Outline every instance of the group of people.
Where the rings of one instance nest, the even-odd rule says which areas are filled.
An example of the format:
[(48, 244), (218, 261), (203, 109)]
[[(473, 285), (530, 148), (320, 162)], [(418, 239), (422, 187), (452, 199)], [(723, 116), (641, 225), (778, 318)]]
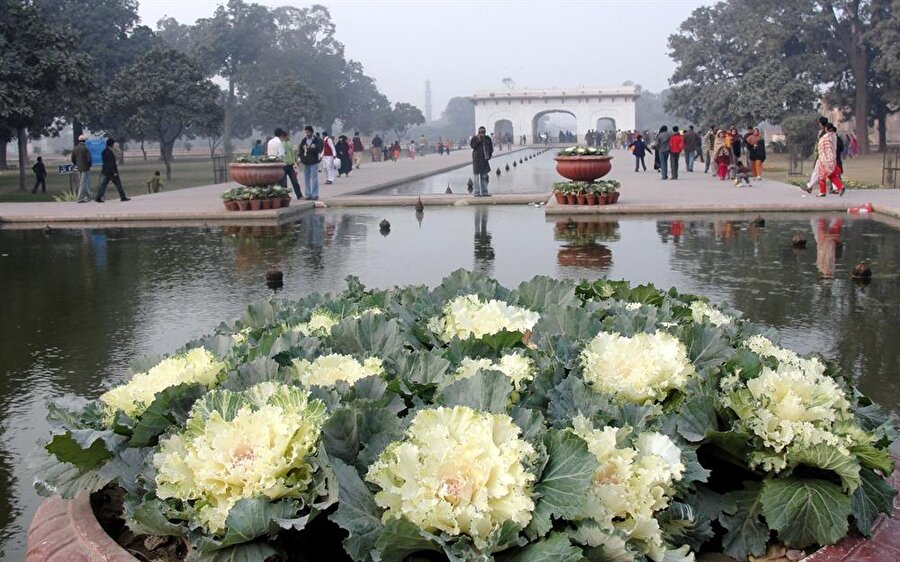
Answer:
[[(653, 141), (649, 145), (644, 139), (644, 134), (634, 132), (634, 139), (626, 147), (635, 156), (635, 172), (648, 170), (644, 159), (648, 152), (654, 155), (654, 169), (659, 172), (662, 180), (679, 179), (680, 163), (683, 155), (685, 168), (689, 172), (693, 172), (696, 161), (704, 162), (704, 173), (709, 173), (713, 163), (715, 163), (714, 173), (722, 180), (731, 179), (735, 181), (735, 185), (743, 184), (750, 185), (750, 179), (762, 180), (763, 163), (766, 159), (765, 139), (758, 128), (750, 128), (744, 135), (740, 134), (735, 126), (721, 129), (711, 126), (702, 137), (692, 125), (685, 131), (674, 125), (671, 130), (665, 125), (660, 128)], [(745, 165), (745, 161), (750, 163), (749, 167)]]
[[(113, 150), (116, 142), (113, 138), (108, 138), (102, 154), (101, 180), (96, 193), (92, 193), (91, 171), (93, 160), (91, 153), (86, 144), (86, 135), (80, 135), (71, 155), (71, 160), (79, 174), (79, 188), (77, 196), (77, 203), (85, 203), (92, 200), (98, 203), (105, 203), (105, 195), (110, 181), (115, 186), (121, 201), (130, 201), (123, 188), (119, 174), (117, 156)], [(44, 168), (44, 179), (46, 179), (46, 169)]]

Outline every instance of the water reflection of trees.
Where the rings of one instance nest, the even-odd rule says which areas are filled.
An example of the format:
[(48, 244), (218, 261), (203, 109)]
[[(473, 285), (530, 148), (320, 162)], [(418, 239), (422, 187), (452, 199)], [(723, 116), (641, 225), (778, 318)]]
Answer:
[[(872, 221), (856, 220), (837, 230), (838, 218), (807, 221), (768, 221), (763, 228), (754, 226), (751, 221), (715, 220), (686, 220), (683, 236), (672, 252), (671, 266), (692, 283), (690, 289), (702, 293), (714, 288), (726, 292), (730, 304), (754, 321), (790, 331), (791, 344), (802, 351), (818, 350), (839, 360), (843, 367), (857, 376), (864, 389), (876, 390), (881, 402), (900, 410), (900, 383), (893, 376), (900, 368), (900, 357), (895, 348), (900, 338), (900, 325), (890, 319), (900, 316), (900, 294), (889, 279), (900, 271), (900, 235), (888, 227)], [(851, 267), (863, 259), (870, 259), (876, 269), (872, 285), (858, 287), (849, 279)], [(791, 239), (798, 228), (826, 244), (827, 259), (823, 261), (819, 243), (815, 251), (792, 248)], [(658, 221), (657, 233), (668, 231), (670, 221)], [(822, 278), (820, 271), (824, 264), (831, 278)], [(885, 392), (885, 385), (894, 391)]]
[(619, 225), (617, 221), (577, 220), (570, 218), (558, 221), (554, 224), (554, 239), (565, 243), (558, 248), (557, 255), (557, 265), (568, 267), (578, 267), (596, 270), (608, 269), (613, 264), (613, 257), (611, 249), (599, 241), (618, 241), (620, 237), (619, 232)]

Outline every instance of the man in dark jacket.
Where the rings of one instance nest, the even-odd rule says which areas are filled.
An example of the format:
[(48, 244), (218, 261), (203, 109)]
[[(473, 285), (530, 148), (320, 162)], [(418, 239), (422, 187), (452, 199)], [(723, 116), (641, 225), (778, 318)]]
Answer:
[(372, 160), (374, 162), (383, 160), (383, 141), (377, 133), (372, 140), (371, 148)]
[(354, 165), (356, 169), (360, 168), (361, 161), (362, 159), (362, 155), (365, 149), (361, 139), (359, 131), (355, 131), (352, 141), (353, 157)]
[(87, 202), (92, 199), (90, 170), (92, 165), (92, 157), (85, 143), (86, 139), (85, 135), (78, 136), (78, 142), (74, 148), (71, 156), (71, 160), (79, 174), (79, 189), (77, 201), (79, 203)]
[(694, 162), (701, 149), (701, 137), (694, 129), (692, 124), (684, 135), (684, 152), (686, 168), (688, 172), (693, 172)]
[(46, 167), (42, 160), (42, 157), (38, 156), (37, 161), (32, 168), (32, 169), (35, 174), (36, 181), (32, 193), (36, 194), (38, 186), (42, 186), (42, 193), (46, 193), (46, 186), (47, 172)]
[(303, 173), (306, 196), (306, 200), (317, 200), (319, 191), (318, 180), (318, 165), (322, 151), (322, 142), (320, 137), (313, 136), (313, 126), (305, 126), (305, 137), (301, 140), (298, 150), (299, 160), (303, 168)]
[(477, 133), (470, 141), (470, 147), (472, 148), (473, 170), (475, 177), (475, 186), (474, 197), (489, 197), (488, 189), (490, 166), (489, 161), (493, 153), (493, 146), (491, 138), (487, 136), (485, 126), (480, 126)]
[(99, 203), (104, 202), (104, 198), (107, 187), (111, 180), (114, 184), (122, 202), (130, 200), (125, 193), (121, 183), (117, 166), (117, 159), (113, 149), (115, 143), (115, 139), (109, 138), (106, 143), (106, 147), (102, 153), (102, 159), (101, 180), (95, 201)]

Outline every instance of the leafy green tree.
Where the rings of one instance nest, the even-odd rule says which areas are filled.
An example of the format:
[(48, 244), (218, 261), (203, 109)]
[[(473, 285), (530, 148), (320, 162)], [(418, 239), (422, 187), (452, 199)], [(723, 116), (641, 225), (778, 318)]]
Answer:
[(300, 80), (292, 78), (285, 78), (267, 84), (251, 99), (252, 115), (252, 123), (268, 133), (278, 127), (294, 133), (300, 131), (308, 124), (316, 122), (320, 118), (322, 110), (322, 102), (316, 93)]
[(407, 132), (411, 126), (422, 124), (426, 121), (423, 114), (416, 106), (403, 102), (397, 102), (392, 109), (382, 114), (381, 119), (381, 128), (392, 130), (396, 136), (397, 140), (405, 138)]
[(111, 111), (118, 115), (128, 115), (124, 126), (138, 138), (153, 138), (159, 142), (166, 169), (166, 179), (171, 179), (172, 149), (175, 141), (183, 135), (208, 130), (220, 124), (221, 114), (217, 100), (220, 94), (219, 88), (206, 77), (202, 69), (186, 55), (173, 49), (165, 48), (148, 52), (114, 78), (109, 88), (108, 95)]
[(232, 155), (231, 133), (235, 116), (235, 105), (242, 86), (250, 82), (259, 82), (260, 58), (270, 49), (277, 30), (271, 12), (264, 6), (246, 3), (241, 0), (229, 0), (227, 5), (218, 7), (212, 17), (198, 20), (187, 37), (181, 37), (190, 48), (209, 75), (221, 76), (227, 83), (224, 104), (224, 119), (223, 148), (227, 156)]
[[(680, 25), (678, 33), (669, 37), (670, 54), (678, 65), (670, 81), (673, 85), (665, 109), (696, 123), (708, 122), (724, 125), (735, 123), (754, 125), (764, 119), (776, 123), (789, 113), (813, 109), (819, 98), (817, 87), (829, 73), (829, 64), (822, 65), (815, 34), (805, 32), (804, 19), (810, 19), (805, 3), (781, 3), (776, 0), (764, 0), (751, 4), (734, 0), (727, 0), (714, 5), (698, 8)], [(746, 23), (756, 22), (752, 32), (748, 31)]]
[(19, 189), (24, 191), (28, 134), (33, 137), (57, 132), (63, 123), (57, 116), (66, 114), (74, 104), (78, 93), (85, 90), (89, 82), (88, 57), (79, 52), (75, 36), (67, 30), (47, 23), (34, 5), (22, 2), (3, 2), (0, 6), (0, 131), (15, 132), (19, 149)]
[(802, 159), (807, 159), (813, 154), (820, 130), (818, 119), (819, 115), (814, 112), (800, 114), (787, 116), (781, 123), (782, 129), (785, 135), (786, 143), (793, 154), (797, 154)]

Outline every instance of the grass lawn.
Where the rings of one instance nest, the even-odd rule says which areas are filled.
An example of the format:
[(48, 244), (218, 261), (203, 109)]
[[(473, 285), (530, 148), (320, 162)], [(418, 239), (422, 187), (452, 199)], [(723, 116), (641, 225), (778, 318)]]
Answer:
[[(842, 176), (844, 180), (851, 180), (873, 184), (880, 186), (882, 181), (883, 154), (879, 153), (872, 154), (844, 160), (844, 172)], [(787, 154), (776, 154), (769, 152), (764, 165), (763, 177), (786, 182), (790, 180), (799, 180), (808, 181), (813, 168), (814, 163), (811, 159), (803, 163), (804, 176), (788, 176), (789, 158)]]
[[(206, 185), (214, 183), (213, 169), (211, 159), (207, 158), (177, 158), (172, 164), (172, 180), (165, 180), (165, 166), (158, 160), (145, 161), (139, 158), (129, 158), (125, 164), (120, 164), (119, 168), (123, 186), (127, 194), (136, 195), (147, 193), (147, 182), (156, 170), (160, 170), (165, 190), (169, 190)], [(29, 168), (26, 177), (26, 191), (18, 191), (18, 171), (0, 171), (0, 202), (51, 202), (53, 197), (69, 187), (69, 176), (57, 174), (57, 162), (52, 161), (47, 164), (48, 171), (47, 194), (39, 193), (32, 195), (31, 190), (34, 185), (34, 176)], [(100, 165), (92, 167), (92, 183), (95, 192), (100, 180)], [(107, 192), (115, 196), (115, 187), (110, 185)], [(73, 184), (77, 187), (77, 173), (73, 177)]]

